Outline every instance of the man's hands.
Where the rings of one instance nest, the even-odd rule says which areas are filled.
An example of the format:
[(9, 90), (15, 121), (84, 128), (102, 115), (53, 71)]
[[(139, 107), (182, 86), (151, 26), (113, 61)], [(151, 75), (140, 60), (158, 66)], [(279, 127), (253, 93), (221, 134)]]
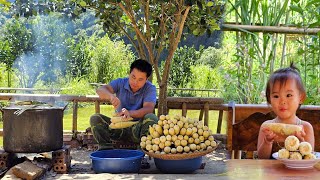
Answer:
[(124, 119), (131, 119), (130, 113), (126, 108), (122, 108), (121, 112), (117, 112), (116, 115), (116, 116), (120, 116)]
[(110, 102), (114, 107), (116, 109), (119, 107), (121, 102), (120, 101), (117, 97), (112, 95), (110, 98)]

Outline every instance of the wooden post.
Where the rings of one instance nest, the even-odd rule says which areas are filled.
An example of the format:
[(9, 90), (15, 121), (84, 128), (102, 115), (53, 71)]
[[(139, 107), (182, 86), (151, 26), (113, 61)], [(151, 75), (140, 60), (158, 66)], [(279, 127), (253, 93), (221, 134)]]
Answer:
[(95, 101), (95, 113), (100, 113), (100, 102), (99, 101)]
[(241, 157), (242, 151), (240, 150), (235, 150), (234, 160), (235, 159), (241, 159)]
[(221, 133), (221, 129), (223, 114), (223, 110), (219, 110), (219, 114), (217, 128), (217, 133), (220, 134)]
[(235, 156), (238, 156), (234, 153), (232, 148), (232, 144), (233, 138), (232, 140), (233, 133), (233, 129), (232, 127), (235, 116), (235, 104), (234, 102), (230, 102), (228, 105), (228, 109), (227, 126), (227, 149), (231, 155), (232, 160)]
[(187, 105), (184, 101), (184, 103), (182, 103), (182, 116), (186, 117), (187, 113)]
[(209, 114), (209, 105), (207, 101), (204, 105), (204, 125), (208, 126), (209, 128), (208, 124)]
[(73, 103), (73, 118), (72, 131), (74, 135), (77, 131), (77, 116), (78, 112), (77, 114), (78, 110), (78, 101), (74, 100)]
[(199, 121), (201, 121), (203, 119), (204, 109), (201, 109), (200, 112), (199, 117)]

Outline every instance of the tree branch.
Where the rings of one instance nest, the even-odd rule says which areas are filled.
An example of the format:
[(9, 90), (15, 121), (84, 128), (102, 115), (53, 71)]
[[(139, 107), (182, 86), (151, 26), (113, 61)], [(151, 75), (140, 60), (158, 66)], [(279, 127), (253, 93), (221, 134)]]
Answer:
[[(169, 45), (173, 48), (169, 48), (170, 50), (170, 51), (165, 62), (165, 69), (167, 70), (167, 73), (165, 73), (166, 71), (164, 71), (161, 84), (159, 84), (160, 86), (166, 83), (168, 83), (163, 81), (167, 81), (168, 77), (168, 72), (170, 68), (170, 66), (174, 53), (177, 48), (178, 44), (180, 41), (184, 26), (186, 19), (188, 15), (189, 11), (191, 8), (191, 6), (187, 6), (185, 10), (181, 20), (179, 20), (180, 22), (180, 24), (178, 24), (178, 32), (176, 36), (174, 36), (175, 34), (175, 30), (174, 28), (170, 36), (173, 36), (169, 39), (173, 38), (172, 45), (171, 44)], [(180, 13), (181, 12), (182, 14), (182, 11), (178, 12)]]

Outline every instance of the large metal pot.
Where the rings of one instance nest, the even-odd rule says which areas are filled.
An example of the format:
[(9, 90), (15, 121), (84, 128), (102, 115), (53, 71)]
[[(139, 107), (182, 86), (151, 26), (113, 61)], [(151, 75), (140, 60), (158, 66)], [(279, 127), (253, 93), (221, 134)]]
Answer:
[(39, 106), (32, 108), (28, 109), (19, 115), (13, 113), (22, 108), (20, 107), (10, 107), (2, 108), (3, 118), (3, 135), (4, 139), (3, 142), (4, 150), (7, 152), (12, 152), (35, 153), (52, 151), (57, 150), (62, 148), (63, 144), (63, 112), (64, 108), (54, 107), (44, 107)]

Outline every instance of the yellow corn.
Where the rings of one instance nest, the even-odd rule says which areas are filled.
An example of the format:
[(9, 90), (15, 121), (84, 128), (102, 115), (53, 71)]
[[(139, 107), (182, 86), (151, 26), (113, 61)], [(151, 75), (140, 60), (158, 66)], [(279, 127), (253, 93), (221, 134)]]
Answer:
[(278, 134), (286, 135), (289, 136), (287, 135), (292, 135), (296, 132), (298, 132), (302, 130), (302, 127), (297, 125), (290, 124), (278, 123), (267, 123), (262, 126), (269, 128), (272, 131)]
[(120, 116), (116, 116), (118, 117), (111, 117), (110, 121), (111, 119), (111, 123), (116, 123), (124, 121), (124, 122), (129, 121), (134, 119), (130, 117), (131, 118), (124, 118)]
[(130, 127), (138, 123), (140, 121), (119, 121), (121, 122), (111, 123), (109, 126), (110, 128), (115, 129), (121, 129), (125, 128)]

